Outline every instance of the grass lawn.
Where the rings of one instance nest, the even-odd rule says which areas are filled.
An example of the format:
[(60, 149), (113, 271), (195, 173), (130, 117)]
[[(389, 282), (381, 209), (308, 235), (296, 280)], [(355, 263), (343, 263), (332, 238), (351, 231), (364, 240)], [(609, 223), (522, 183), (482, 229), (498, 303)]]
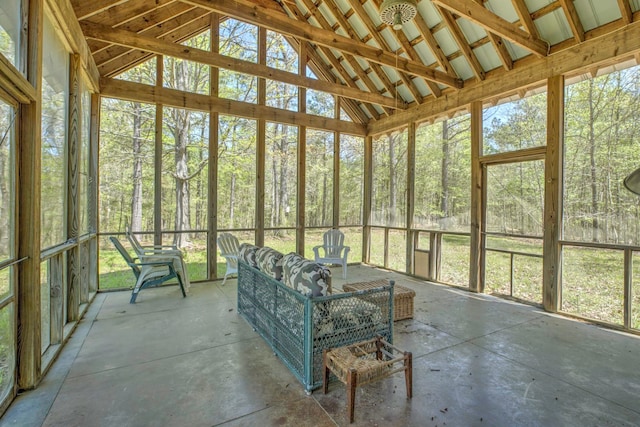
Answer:
[[(620, 325), (624, 324), (623, 275), (624, 251), (565, 246), (563, 250), (561, 311), (583, 317)], [(536, 303), (542, 303), (542, 259), (523, 255), (513, 255), (513, 266), (510, 254), (488, 251), (486, 260), (485, 293), (508, 295)], [(441, 282), (468, 287), (469, 263), (469, 236), (444, 235), (442, 241)], [(134, 283), (133, 273), (107, 239), (102, 239), (99, 260), (99, 284), (101, 290), (131, 288)], [(189, 276), (192, 281), (206, 280), (206, 246), (199, 242), (184, 252)], [(502, 238), (489, 238), (487, 247), (533, 254), (542, 254), (542, 241), (528, 239)], [(389, 234), (389, 268), (404, 272), (405, 260), (405, 233), (392, 230)], [(295, 251), (295, 233), (291, 230), (278, 233), (271, 233), (265, 236), (265, 244), (284, 253)], [(640, 260), (636, 260), (633, 271), (634, 287), (632, 294), (632, 328), (640, 330)], [(346, 235), (345, 243), (351, 247), (349, 262), (360, 262), (362, 250), (361, 228), (343, 229)], [(383, 266), (384, 261), (384, 229), (373, 229), (371, 244), (371, 264)], [(305, 233), (305, 257), (313, 259), (313, 246), (321, 244), (324, 230), (312, 229)], [(217, 269), (218, 277), (223, 277), (226, 268), (224, 259), (218, 257)], [(638, 257), (639, 253), (634, 253), (634, 260)]]

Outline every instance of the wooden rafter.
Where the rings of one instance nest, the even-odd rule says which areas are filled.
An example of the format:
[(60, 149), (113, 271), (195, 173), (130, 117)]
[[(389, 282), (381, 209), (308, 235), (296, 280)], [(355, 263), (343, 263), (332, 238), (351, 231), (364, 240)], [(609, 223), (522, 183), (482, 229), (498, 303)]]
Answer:
[(629, 0), (617, 0), (621, 13), (623, 21), (627, 24), (633, 22), (633, 13), (631, 9), (630, 2)]
[[(392, 95), (390, 82), (388, 82), (388, 87), (384, 80), (385, 75), (380, 68), (363, 69), (354, 56), (350, 55), (343, 55), (342, 57), (347, 61), (356, 74), (365, 85), (370, 92), (375, 93), (379, 93), (379, 90), (368, 75), (367, 71), (376, 73), (381, 80), (388, 94)], [(328, 30), (331, 26), (321, 13), (315, 4), (310, 0), (303, 0), (304, 5), (309, 10), (311, 14), (318, 22), (321, 27)], [(349, 25), (346, 25), (344, 17), (340, 14), (333, 11), (336, 16), (336, 18), (345, 31), (347, 31), (351, 37), (357, 37)], [(384, 113), (388, 115), (392, 114), (390, 108), (383, 108)], [(329, 51), (330, 56), (334, 54)]]
[[(169, 42), (181, 41), (207, 27), (209, 19), (208, 15), (202, 15), (201, 10), (196, 9), (180, 15), (173, 20), (159, 27), (157, 26), (152, 27), (142, 33), (143, 35), (160, 39)], [(115, 45), (109, 45), (109, 48), (94, 55), (102, 76), (111, 76), (115, 73), (119, 72), (124, 68), (130, 68), (130, 66), (141, 62), (140, 59), (145, 56), (148, 57), (148, 53), (130, 48), (125, 46)]]
[(484, 80), (485, 76), (485, 73), (477, 58), (471, 49), (467, 40), (457, 24), (454, 16), (448, 9), (440, 7), (439, 9), (446, 26), (449, 30), (457, 44), (460, 51), (466, 59), (478, 80)]
[(293, 20), (287, 17), (251, 3), (245, 0), (183, 0), (184, 2), (196, 5), (266, 27), (279, 32), (310, 41), (310, 42), (336, 49), (358, 56), (368, 61), (395, 68), (407, 73), (438, 82), (451, 87), (459, 88), (463, 87), (463, 82), (444, 73), (426, 66), (422, 63), (401, 58), (397, 62), (394, 54), (371, 46), (359, 41), (338, 35), (332, 31), (319, 28), (306, 23)]
[[(140, 16), (136, 19), (128, 22), (124, 25), (120, 27), (116, 23), (111, 23), (89, 20), (106, 26), (118, 27), (125, 30), (157, 37), (170, 33), (202, 17), (204, 10), (180, 3), (175, 3), (157, 10), (153, 10), (151, 13)], [(101, 54), (103, 50), (108, 48), (110, 44), (98, 41), (93, 41), (91, 45), (94, 58), (99, 66), (109, 60), (114, 60), (114, 53)]]
[[(410, 42), (403, 31), (393, 32), (396, 38), (406, 52), (410, 59), (415, 60), (419, 60), (417, 53), (412, 47)], [(424, 80), (433, 95), (433, 96), (437, 97), (441, 96), (442, 92), (440, 88), (437, 84), (433, 82), (428, 80)]]
[[(350, 3), (354, 12), (366, 26), (369, 33), (380, 47), (390, 52), (391, 49), (387, 42), (381, 35), (378, 29), (373, 24), (369, 18), (367, 13), (360, 2), (360, 0), (350, 0)], [(405, 86), (409, 91), (417, 104), (422, 103), (422, 97), (419, 91), (411, 79), (404, 73), (398, 73), (400, 79)], [(392, 95), (398, 96), (397, 92)], [(416, 60), (414, 58), (408, 57), (412, 60)], [(397, 86), (394, 90), (397, 91)]]
[(392, 98), (373, 93), (369, 93), (350, 88), (346, 86), (328, 83), (280, 70), (274, 69), (265, 65), (257, 64), (198, 49), (164, 41), (155, 38), (137, 34), (123, 30), (112, 28), (89, 22), (83, 22), (81, 26), (86, 37), (124, 46), (157, 54), (166, 54), (177, 58), (194, 61), (216, 67), (223, 68), (260, 77), (274, 79), (298, 86), (326, 92), (336, 95), (387, 106), (391, 108), (399, 108), (403, 106), (397, 106)]
[(448, 111), (453, 111), (477, 99), (485, 99), (538, 83), (553, 76), (557, 76), (606, 61), (611, 61), (615, 58), (623, 58), (640, 52), (640, 23), (636, 22), (630, 25), (620, 27), (616, 30), (598, 37), (591, 38), (587, 35), (585, 42), (573, 47), (542, 58), (531, 58), (523, 65), (508, 72), (501, 71), (495, 75), (478, 84), (470, 85), (457, 92), (456, 96), (442, 97), (432, 100), (416, 107), (368, 125), (369, 134), (379, 134), (403, 125), (410, 121), (436, 116)]
[[(347, 71), (339, 59), (328, 47), (313, 45), (307, 41), (303, 41), (307, 44), (307, 52), (313, 52), (318, 56), (322, 53), (336, 73), (348, 86), (360, 89), (356, 82)], [(282, 3), (282, 5), (289, 17), (295, 17), (298, 19), (303, 19), (306, 21), (309, 17), (302, 13), (298, 6), (295, 2), (290, 2), (286, 3)], [(380, 118), (380, 114), (372, 104), (368, 103), (363, 103), (362, 106), (367, 113), (376, 120)], [(363, 71), (362, 73), (365, 79), (370, 80)], [(369, 83), (373, 86), (372, 82)]]
[(537, 29), (534, 23), (530, 13), (526, 5), (523, 0), (512, 0), (512, 3), (517, 14), (518, 14), (521, 24), (526, 28), (527, 32), (536, 38), (541, 38)]
[(484, 7), (474, 2), (467, 2), (463, 0), (432, 0), (433, 3), (443, 7), (464, 17), (490, 31), (502, 37), (507, 39), (540, 57), (547, 56), (549, 47), (546, 42), (520, 29), (517, 25), (507, 21), (500, 17), (494, 14)]
[[(501, 37), (495, 34), (490, 31), (487, 31), (487, 35), (497, 54), (500, 59), (503, 66), (507, 71), (513, 68), (513, 61)], [(482, 5), (484, 4), (484, 0), (474, 0), (478, 3)]]
[(128, 2), (114, 6), (87, 19), (87, 20), (105, 25), (121, 27), (127, 23), (141, 17), (147, 20), (147, 22), (157, 24), (161, 22), (155, 20), (153, 16), (145, 16), (162, 9), (172, 3), (176, 3), (178, 0), (156, 0), (152, 2), (145, 0), (129, 0)]
[(78, 20), (86, 19), (87, 18), (100, 13), (110, 8), (119, 4), (125, 3), (129, 0), (96, 0), (92, 1), (80, 0), (71, 0), (71, 4)]
[(583, 27), (572, 0), (559, 0), (561, 4), (570, 26), (573, 34), (577, 42), (583, 42), (585, 36)]

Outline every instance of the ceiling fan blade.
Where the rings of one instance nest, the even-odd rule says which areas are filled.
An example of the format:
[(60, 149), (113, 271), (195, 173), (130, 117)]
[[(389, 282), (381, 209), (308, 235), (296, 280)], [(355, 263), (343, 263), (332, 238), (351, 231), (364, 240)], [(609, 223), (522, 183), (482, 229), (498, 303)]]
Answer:
[(637, 195), (640, 195), (640, 167), (626, 177), (623, 182), (626, 188), (630, 191)]

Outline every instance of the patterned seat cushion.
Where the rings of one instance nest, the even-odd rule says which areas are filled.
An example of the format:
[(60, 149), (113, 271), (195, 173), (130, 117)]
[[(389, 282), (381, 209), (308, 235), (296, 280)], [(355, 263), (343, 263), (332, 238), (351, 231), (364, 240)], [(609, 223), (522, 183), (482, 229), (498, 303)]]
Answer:
[(255, 253), (256, 260), (258, 268), (263, 272), (279, 281), (282, 279), (282, 274), (283, 270), (282, 265), (278, 262), (283, 258), (283, 254), (269, 247), (264, 247), (258, 249)]
[(331, 274), (329, 269), (322, 265), (306, 259), (295, 253), (291, 253), (286, 255), (282, 258), (281, 263), (283, 270), (283, 283), (288, 286), (307, 296), (324, 296), (328, 295), (330, 287), (330, 278)]
[(246, 243), (242, 243), (239, 247), (239, 258), (254, 268), (258, 268), (256, 257), (256, 252), (260, 247), (250, 244)]

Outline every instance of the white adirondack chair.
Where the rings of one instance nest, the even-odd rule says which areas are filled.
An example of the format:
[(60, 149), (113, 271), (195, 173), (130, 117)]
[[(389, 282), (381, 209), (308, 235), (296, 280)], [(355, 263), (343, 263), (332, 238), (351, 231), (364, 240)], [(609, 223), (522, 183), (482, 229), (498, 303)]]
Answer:
[[(315, 260), (317, 263), (330, 264), (337, 264), (342, 265), (343, 271), (343, 279), (347, 279), (347, 259), (350, 248), (349, 246), (344, 246), (344, 235), (340, 230), (334, 229), (329, 229), (323, 236), (323, 245), (316, 246), (313, 248), (315, 255)], [(323, 256), (320, 255), (320, 249), (323, 249)]]
[(228, 276), (232, 274), (238, 274), (238, 265), (239, 243), (238, 239), (230, 233), (221, 233), (217, 239), (217, 243), (220, 250), (220, 255), (226, 259), (226, 270), (222, 285), (224, 285)]

